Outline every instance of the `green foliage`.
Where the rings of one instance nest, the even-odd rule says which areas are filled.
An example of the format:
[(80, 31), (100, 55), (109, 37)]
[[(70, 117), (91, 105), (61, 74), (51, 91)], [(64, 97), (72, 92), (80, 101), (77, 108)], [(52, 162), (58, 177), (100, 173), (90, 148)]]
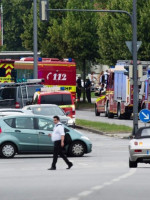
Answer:
[[(132, 40), (132, 29), (130, 19), (128, 15), (123, 14), (101, 13), (103, 14), (99, 14), (98, 32), (99, 38), (99, 52), (101, 59), (100, 61), (103, 63), (110, 64), (115, 64), (117, 59), (131, 59), (131, 56), (129, 51), (126, 46), (125, 41), (128, 40)], [(108, 2), (106, 10), (125, 10), (129, 12), (131, 12), (131, 2), (127, 1), (117, 0), (113, 0)]]
[[(96, 21), (96, 17), (95, 13), (83, 12), (68, 12), (66, 17), (63, 21), (64, 35), (63, 40), (67, 45), (66, 53), (69, 57), (73, 57), (81, 61), (82, 60), (91, 60), (89, 61), (95, 60), (96, 57), (98, 57), (97, 51), (98, 49), (98, 44), (97, 46), (98, 39)], [(69, 0), (67, 6), (68, 9), (74, 9), (72, 8), (83, 9), (94, 9), (94, 5), (92, 1), (90, 0), (83, 1)]]
[(132, 128), (128, 126), (122, 125), (111, 124), (107, 123), (97, 122), (86, 120), (76, 119), (76, 125), (83, 126), (83, 127), (92, 128), (92, 129), (108, 133), (130, 133), (132, 132)]
[(12, 0), (8, 2), (7, 0), (3, 0), (2, 5), (3, 3), (3, 10), (4, 16), (3, 14), (4, 26), (4, 45), (3, 49), (5, 50), (14, 51), (18, 50), (22, 50), (24, 49), (22, 46), (22, 41), (20, 37), (21, 33), (24, 31), (23, 27), (22, 23), (23, 25), (22, 15), (26, 15), (28, 12), (28, 10), (31, 6), (31, 1), (16, 0)]
[[(38, 50), (41, 51), (43, 56), (52, 57), (74, 57), (78, 63), (82, 63), (84, 60), (93, 61), (97, 60), (105, 64), (115, 64), (117, 59), (132, 59), (131, 54), (125, 44), (125, 40), (132, 40), (132, 29), (130, 19), (126, 14), (98, 13), (61, 12), (51, 11), (50, 14), (50, 18), (48, 22), (41, 22), (38, 16)], [(3, 50), (25, 50), (23, 49), (33, 50), (33, 1), (27, 0), (2, 0), (4, 16), (4, 43)], [(49, 8), (64, 8), (93, 9), (110, 9), (125, 10), (132, 13), (132, 1), (114, 0), (86, 0), (82, 1), (76, 0), (49, 0)], [(138, 11), (137, 15), (138, 23), (138, 40), (142, 41), (142, 45), (138, 53), (138, 59), (143, 60), (149, 60), (150, 50), (150, 25), (149, 21), (150, 13), (150, 0), (144, 1), (137, 1), (137, 5)], [(39, 0), (37, 0), (37, 11), (39, 17)]]

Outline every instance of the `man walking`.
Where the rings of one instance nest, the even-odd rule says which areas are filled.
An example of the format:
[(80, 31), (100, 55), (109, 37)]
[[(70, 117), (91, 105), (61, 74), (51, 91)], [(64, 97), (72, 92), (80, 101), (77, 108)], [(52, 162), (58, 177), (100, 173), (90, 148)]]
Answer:
[(63, 152), (64, 143), (64, 139), (65, 135), (64, 128), (61, 122), (60, 123), (60, 118), (58, 116), (54, 116), (53, 118), (55, 126), (54, 125), (54, 129), (52, 133), (52, 141), (54, 142), (54, 146), (53, 161), (51, 166), (52, 167), (47, 170), (56, 170), (56, 165), (58, 157), (59, 154), (61, 158), (62, 157), (68, 166), (67, 170), (68, 169), (70, 169), (73, 165), (73, 163), (68, 160), (66, 156)]

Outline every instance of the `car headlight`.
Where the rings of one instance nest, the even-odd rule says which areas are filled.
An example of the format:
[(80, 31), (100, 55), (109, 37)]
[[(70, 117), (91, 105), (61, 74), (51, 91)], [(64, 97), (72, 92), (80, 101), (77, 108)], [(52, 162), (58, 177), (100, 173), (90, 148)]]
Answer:
[(81, 136), (82, 139), (89, 140), (89, 138), (85, 136)]
[(74, 125), (72, 124), (74, 123), (72, 119), (69, 119), (68, 122), (68, 124)]

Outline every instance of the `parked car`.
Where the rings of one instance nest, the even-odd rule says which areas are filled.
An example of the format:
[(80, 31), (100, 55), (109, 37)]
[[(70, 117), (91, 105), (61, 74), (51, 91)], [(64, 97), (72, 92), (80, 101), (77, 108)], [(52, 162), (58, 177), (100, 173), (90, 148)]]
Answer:
[(141, 127), (143, 128), (139, 128), (137, 132), (133, 138), (133, 139), (130, 140), (129, 145), (129, 167), (132, 168), (136, 168), (139, 162), (140, 163), (149, 163), (150, 165), (150, 127)]
[(23, 107), (23, 110), (26, 111), (32, 111), (33, 113), (34, 114), (48, 116), (52, 117), (56, 115), (58, 115), (60, 117), (60, 121), (64, 124), (68, 126), (73, 126), (74, 128), (74, 120), (72, 120), (72, 118), (66, 116), (66, 113), (58, 106), (54, 104), (37, 104), (35, 105), (30, 105)]
[(0, 117), (11, 115), (18, 114), (16, 115), (23, 114), (32, 114), (32, 111), (30, 110), (14, 109), (12, 108), (8, 108), (4, 109), (0, 109)]
[[(37, 115), (16, 115), (14, 116), (6, 116), (2, 118), (0, 118), (0, 156), (4, 157), (5, 158), (11, 158), (15, 156), (15, 154), (25, 154), (44, 153), (42, 154), (48, 153), (52, 153), (53, 151), (54, 146), (50, 135), (52, 133), (54, 125), (53, 120), (48, 117)], [(92, 150), (92, 145), (90, 141), (87, 137), (83, 135), (79, 132), (75, 130), (64, 125), (66, 136), (65, 134), (65, 139), (66, 137), (68, 142), (69, 141), (65, 147), (66, 153), (71, 156), (75, 156), (77, 157), (82, 156), (87, 153), (90, 153)]]
[(0, 108), (21, 108), (26, 105), (30, 103), (31, 103), (33, 96), (37, 88), (40, 88), (44, 86), (40, 84), (22, 83), (6, 83), (6, 85), (0, 88)]
[[(74, 102), (75, 100), (72, 95), (71, 92), (65, 91), (53, 91), (49, 92), (41, 91), (36, 91), (33, 98), (33, 104), (53, 104), (57, 105), (64, 110), (65, 114), (67, 112), (69, 112), (69, 114), (68, 116), (72, 118), (74, 121), (75, 124), (75, 106)], [(47, 91), (47, 88), (44, 88), (42, 89)]]

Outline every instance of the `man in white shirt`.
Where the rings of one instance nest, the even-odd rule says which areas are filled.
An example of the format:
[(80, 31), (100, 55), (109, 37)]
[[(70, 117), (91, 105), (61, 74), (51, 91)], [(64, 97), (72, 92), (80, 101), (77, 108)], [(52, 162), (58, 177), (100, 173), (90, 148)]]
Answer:
[(51, 168), (47, 169), (50, 170), (56, 170), (56, 165), (58, 157), (59, 154), (61, 158), (62, 157), (68, 166), (67, 170), (68, 169), (69, 169), (73, 166), (72, 162), (69, 161), (66, 156), (63, 152), (64, 143), (64, 139), (65, 135), (64, 128), (61, 122), (60, 123), (60, 118), (58, 116), (54, 116), (53, 118), (55, 126), (54, 127), (52, 134), (52, 140), (54, 143), (54, 147), (53, 160)]

